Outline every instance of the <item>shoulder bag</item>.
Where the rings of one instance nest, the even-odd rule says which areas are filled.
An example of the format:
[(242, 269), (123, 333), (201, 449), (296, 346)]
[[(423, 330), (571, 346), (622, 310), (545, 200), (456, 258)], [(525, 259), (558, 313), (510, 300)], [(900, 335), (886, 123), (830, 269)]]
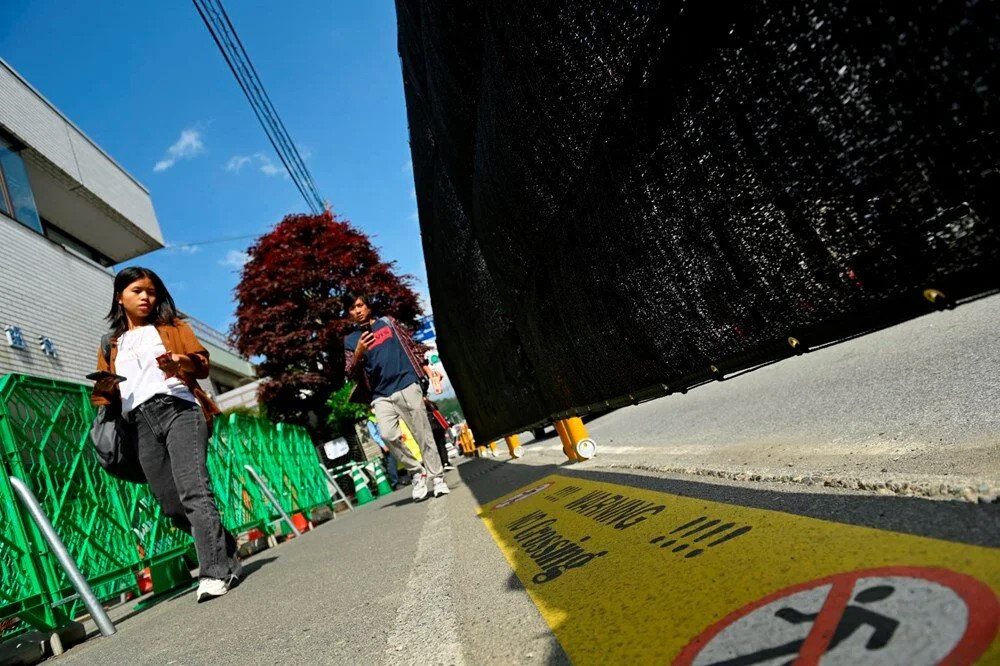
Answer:
[[(120, 407), (116, 410), (114, 405), (97, 407), (97, 415), (93, 422), (90, 432), (90, 438), (95, 448), (99, 463), (104, 470), (113, 476), (134, 483), (146, 483), (147, 479), (138, 460), (138, 448), (134, 430), (122, 415)], [(101, 346), (106, 361), (110, 368), (110, 334), (105, 334), (101, 340)]]

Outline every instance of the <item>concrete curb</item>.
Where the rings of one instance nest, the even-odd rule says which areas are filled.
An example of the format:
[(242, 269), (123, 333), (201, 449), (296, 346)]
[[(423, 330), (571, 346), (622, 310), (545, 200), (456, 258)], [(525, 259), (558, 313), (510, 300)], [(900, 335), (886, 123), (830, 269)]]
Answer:
[(711, 477), (741, 482), (790, 483), (813, 487), (818, 486), (860, 491), (881, 495), (893, 495), (940, 500), (957, 500), (973, 503), (1000, 503), (1000, 487), (989, 483), (957, 482), (934, 479), (919, 480), (898, 478), (878, 479), (816, 473), (794, 474), (782, 474), (749, 470), (736, 471), (696, 466), (682, 467), (624, 463), (610, 463), (592, 466), (596, 469), (629, 469), (665, 473)]

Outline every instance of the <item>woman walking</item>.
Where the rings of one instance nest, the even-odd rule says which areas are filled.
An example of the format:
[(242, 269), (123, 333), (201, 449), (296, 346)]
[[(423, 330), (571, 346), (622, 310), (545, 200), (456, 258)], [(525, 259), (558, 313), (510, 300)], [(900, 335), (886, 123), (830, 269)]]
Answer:
[(156, 499), (177, 527), (193, 535), (200, 567), (200, 581), (196, 597), (199, 603), (225, 594), (242, 573), (234, 539), (222, 525), (207, 472), (206, 457), (211, 420), (219, 411), (195, 381), (209, 375), (208, 353), (178, 313), (173, 300), (161, 279), (152, 270), (129, 266), (115, 277), (113, 302), (109, 313), (110, 333), (102, 340), (96, 367), (127, 378), (96, 381), (91, 403), (122, 409), (138, 447), (138, 459)]

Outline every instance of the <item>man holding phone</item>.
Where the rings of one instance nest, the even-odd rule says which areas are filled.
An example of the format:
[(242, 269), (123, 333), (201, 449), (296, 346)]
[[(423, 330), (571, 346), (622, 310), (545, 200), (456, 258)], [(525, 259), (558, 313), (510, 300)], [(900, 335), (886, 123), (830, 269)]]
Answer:
[[(371, 404), (382, 438), (410, 473), (412, 480), (412, 497), (417, 502), (428, 494), (427, 479), (432, 479), (434, 497), (450, 493), (443, 477), (443, 468), (424, 406), (419, 377), (426, 375), (430, 379), (436, 393), (443, 392), (435, 373), (422, 362), (416, 344), (392, 317), (374, 318), (367, 295), (350, 293), (345, 298), (345, 306), (357, 329), (345, 338), (345, 376), (357, 381), (358, 385), (351, 397), (352, 403)], [(423, 460), (419, 462), (403, 443), (400, 419), (406, 422), (417, 441)]]

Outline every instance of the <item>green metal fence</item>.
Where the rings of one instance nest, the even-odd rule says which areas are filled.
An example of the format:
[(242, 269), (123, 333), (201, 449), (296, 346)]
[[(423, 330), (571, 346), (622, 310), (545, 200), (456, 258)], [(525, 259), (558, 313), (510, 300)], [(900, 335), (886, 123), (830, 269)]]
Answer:
[[(107, 601), (126, 591), (136, 591), (136, 571), (182, 558), (192, 547), (190, 536), (171, 526), (146, 484), (133, 484), (117, 480), (101, 470), (88, 435), (94, 415), (86, 386), (23, 375), (0, 376), (0, 625), (0, 638), (32, 628), (48, 631), (63, 625), (82, 611), (82, 603), (74, 597), (70, 583), (19, 503), (7, 478), (13, 474), (29, 485), (99, 599)], [(253, 527), (270, 534), (278, 514), (244, 468), (250, 463), (266, 481), (288, 514), (331, 504), (324, 475), (308, 434), (303, 428), (240, 415), (217, 419), (207, 461), (224, 524), (236, 534)]]

